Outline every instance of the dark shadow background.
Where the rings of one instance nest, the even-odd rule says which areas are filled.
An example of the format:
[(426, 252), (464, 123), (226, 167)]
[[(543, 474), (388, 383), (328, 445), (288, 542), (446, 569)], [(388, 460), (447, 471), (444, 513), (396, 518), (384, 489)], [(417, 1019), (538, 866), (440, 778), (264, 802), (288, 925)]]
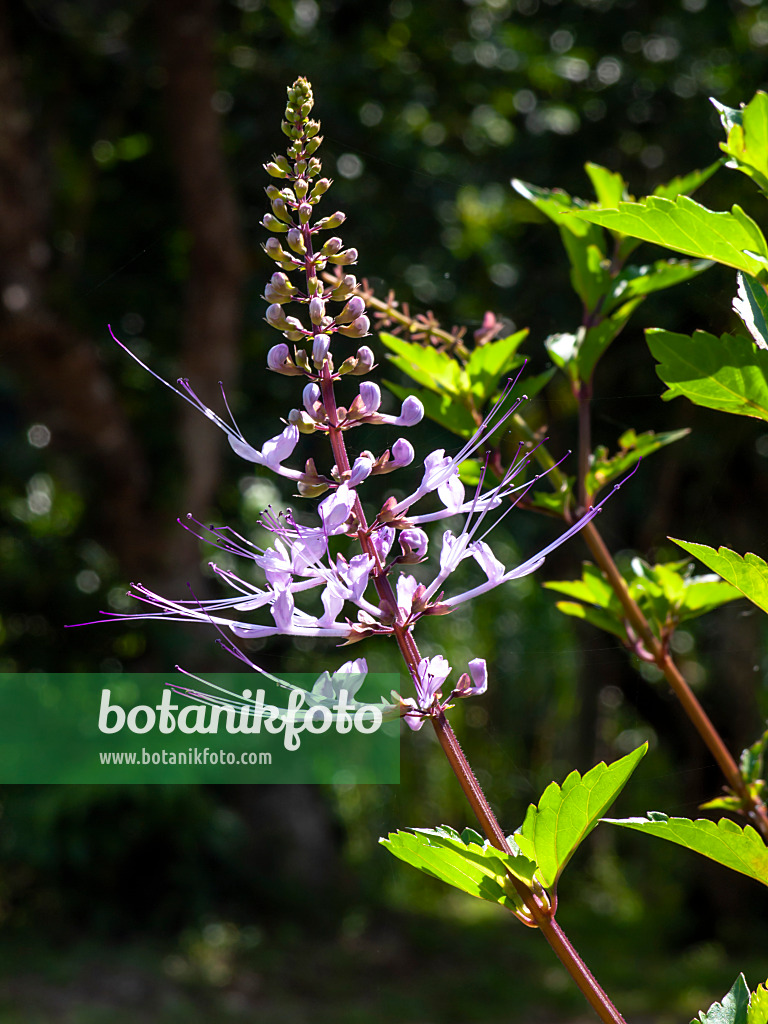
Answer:
[[(473, 332), (487, 309), (531, 333), (526, 349), (534, 373), (546, 367), (545, 336), (576, 327), (580, 313), (557, 236), (508, 186), (511, 176), (589, 197), (586, 159), (622, 172), (635, 194), (717, 158), (721, 129), (708, 95), (736, 107), (766, 83), (768, 8), (753, 0), (480, 0), (447, 4), (406, 0), (174, 0), (131, 2), (0, 2), (0, 672), (163, 670), (181, 660), (193, 671), (232, 668), (204, 630), (122, 623), (69, 630), (62, 627), (122, 607), (127, 582), (137, 579), (164, 593), (215, 594), (204, 550), (175, 523), (179, 514), (252, 525), (264, 504), (291, 498), (268, 478), (248, 475), (209, 424), (130, 362), (108, 337), (107, 323), (167, 380), (186, 375), (212, 405), (222, 380), (245, 435), (259, 446), (299, 398), (295, 380), (264, 373), (265, 352), (278, 338), (263, 322), (262, 289), (272, 268), (261, 250), (266, 159), (284, 147), (279, 127), (287, 87), (299, 73), (311, 78), (325, 138), (320, 154), (335, 184), (325, 210), (345, 210), (344, 240), (361, 251), (358, 273), (377, 288)], [(498, 913), (451, 895), (387, 856), (375, 839), (397, 825), (467, 824), (468, 810), (426, 732), (404, 738), (400, 787), (5, 787), (0, 796), (0, 938), (8, 967), (0, 983), (0, 1021), (205, 1021), (250, 1018), (290, 1022), (575, 1021), (583, 1008), (544, 943)], [(450, 660), (485, 654), (499, 682), (483, 700), (456, 713), (458, 730), (505, 825), (513, 830), (546, 783), (651, 739), (653, 749), (616, 811), (691, 814), (721, 787), (719, 776), (666, 689), (605, 636), (562, 619), (540, 582), (576, 574), (585, 550), (577, 540), (549, 560), (543, 572), (453, 619), (430, 624), (426, 642), (443, 645)], [(743, 967), (753, 986), (766, 977), (765, 901), (756, 886), (675, 850), (599, 829), (575, 861), (562, 891), (562, 923), (627, 1015), (660, 1022), (685, 1019), (725, 991)], [(662, 402), (642, 327), (732, 329), (733, 274), (717, 267), (690, 285), (649, 300), (600, 364), (594, 410), (595, 443), (613, 445), (622, 431), (694, 427), (693, 437), (651, 458), (600, 519), (608, 544), (653, 559), (675, 558), (667, 534), (764, 553), (768, 436), (759, 423)], [(757, 737), (767, 707), (763, 625), (738, 602), (686, 631), (681, 658), (704, 703), (735, 752)], [(566, 387), (556, 381), (532, 409), (559, 453), (574, 444), (573, 405)], [(508, 563), (553, 538), (553, 524), (522, 511), (499, 532)], [(714, 209), (740, 203), (764, 223), (759, 197), (743, 177), (723, 169), (697, 197)], [(322, 670), (324, 646), (277, 641), (257, 653), (270, 671)], [(451, 445), (434, 426), (421, 424), (413, 443)], [(369, 661), (396, 671), (391, 650), (369, 648)]]

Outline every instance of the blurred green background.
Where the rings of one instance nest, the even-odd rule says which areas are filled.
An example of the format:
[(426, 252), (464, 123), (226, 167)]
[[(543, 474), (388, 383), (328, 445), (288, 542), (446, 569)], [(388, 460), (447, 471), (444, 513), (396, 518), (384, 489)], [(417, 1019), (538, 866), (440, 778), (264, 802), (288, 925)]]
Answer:
[[(575, 328), (580, 315), (557, 234), (508, 186), (511, 176), (589, 197), (585, 160), (621, 171), (635, 194), (717, 158), (721, 130), (709, 96), (735, 107), (767, 82), (768, 4), (755, 0), (469, 0), (449, 4), (416, 0), (175, 0), (6, 2), (0, 12), (0, 671), (97, 671), (233, 668), (205, 629), (142, 623), (63, 628), (125, 607), (126, 584), (136, 579), (167, 594), (215, 594), (206, 551), (175, 523), (182, 513), (253, 528), (264, 505), (292, 499), (272, 479), (247, 473), (210, 426), (137, 367), (109, 340), (107, 323), (167, 380), (185, 375), (212, 405), (221, 379), (244, 433), (257, 446), (299, 400), (296, 380), (264, 374), (265, 352), (278, 338), (264, 323), (261, 293), (272, 268), (261, 249), (266, 160), (285, 143), (279, 128), (286, 88), (299, 73), (311, 78), (325, 138), (320, 154), (335, 184), (324, 208), (345, 210), (344, 241), (360, 249), (359, 277), (472, 333), (487, 310), (532, 334), (525, 347), (533, 373), (549, 365), (541, 342), (550, 332)], [(582, 1021), (589, 1015), (543, 941), (493, 909), (448, 892), (386, 855), (375, 839), (398, 825), (469, 824), (469, 812), (428, 731), (403, 737), (403, 781), (399, 787), (4, 787), (0, 797), (0, 1023), (265, 1020), (293, 1024)], [(455, 662), (485, 655), (494, 681), (486, 697), (454, 712), (457, 729), (505, 827), (514, 829), (547, 782), (651, 740), (652, 750), (615, 809), (628, 815), (652, 808), (691, 816), (722, 782), (667, 689), (605, 635), (561, 618), (541, 581), (575, 576), (586, 550), (578, 539), (552, 557), (543, 571), (424, 631), (425, 650)], [(580, 851), (562, 886), (560, 921), (629, 1019), (662, 1023), (686, 1019), (724, 993), (742, 968), (753, 986), (768, 975), (766, 900), (754, 885), (671, 847), (601, 828)], [(641, 327), (730, 329), (734, 275), (719, 267), (688, 286), (650, 298), (598, 368), (594, 409), (594, 442), (612, 445), (623, 430), (694, 428), (694, 435), (648, 460), (599, 520), (609, 546), (657, 560), (674, 557), (667, 534), (764, 553), (768, 437), (755, 422), (663, 403)], [(734, 752), (758, 737), (768, 702), (763, 624), (739, 601), (677, 635), (684, 670)], [(345, 658), (318, 643), (279, 641), (249, 648), (269, 671), (318, 671)], [(558, 453), (574, 446), (573, 401), (557, 379), (532, 410)], [(507, 565), (555, 537), (553, 523), (520, 511), (496, 534)], [(747, 179), (722, 169), (696, 197), (714, 209), (738, 202), (764, 222), (759, 200)], [(428, 422), (413, 430), (413, 443), (431, 448), (454, 443)], [(391, 649), (355, 648), (381, 671), (398, 670)]]

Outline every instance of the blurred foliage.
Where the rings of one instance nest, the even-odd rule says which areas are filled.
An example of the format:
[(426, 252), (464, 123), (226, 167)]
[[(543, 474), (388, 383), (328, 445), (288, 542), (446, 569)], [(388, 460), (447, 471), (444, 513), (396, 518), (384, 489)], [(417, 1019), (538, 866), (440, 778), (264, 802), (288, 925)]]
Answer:
[[(369, 284), (473, 331), (493, 309), (509, 330), (531, 328), (524, 346), (531, 374), (549, 370), (544, 337), (577, 328), (580, 310), (553, 226), (509, 185), (512, 177), (584, 195), (586, 158), (623, 175), (634, 195), (649, 195), (661, 180), (712, 164), (723, 132), (708, 95), (734, 108), (765, 82), (768, 7), (753, 0), (574, 0), (469, 0), (454, 4), (336, 0), (223, 0), (217, 5), (217, 91), (210, 100), (224, 120), (226, 155), (240, 201), (250, 259), (240, 387), (228, 397), (246, 437), (265, 438), (296, 400), (294, 380), (264, 374), (263, 284), (270, 269), (260, 251), (265, 159), (282, 144), (277, 124), (286, 86), (300, 73), (312, 80), (323, 126), (325, 166)], [(464, 905), (447, 906), (438, 888), (393, 869), (376, 849), (375, 837), (401, 825), (445, 820), (460, 828), (470, 822), (457, 786), (427, 735), (404, 737), (402, 786), (378, 790), (340, 788), (315, 795), (340, 872), (306, 872), (318, 849), (309, 833), (294, 865), (271, 862), (264, 822), (292, 794), (265, 793), (251, 803), (240, 792), (31, 788), (4, 791), (0, 824), (0, 917), (10, 929), (174, 932), (222, 915), (242, 927), (267, 918), (302, 921), (309, 891), (314, 904), (361, 939), (380, 911), (463, 916)], [(48, 301), (57, 314), (97, 343), (152, 466), (152, 500), (158, 525), (176, 518), (181, 475), (174, 400), (108, 342), (107, 321), (162, 375), (174, 379), (190, 241), (181, 223), (162, 105), (164, 80), (151, 3), (33, 0), (8, 10), (35, 138), (50, 191)], [(442, 620), (424, 622), (421, 649), (461, 664), (482, 650), (496, 680), (486, 697), (454, 712), (457, 731), (503, 821), (516, 822), (551, 780), (650, 741), (652, 749), (616, 814), (653, 806), (690, 815), (720, 783), (648, 664), (637, 677), (603, 635), (563, 619), (536, 577), (522, 581)], [(60, 443), (55, 422), (30, 422), (18, 380), (0, 365), (0, 561), (0, 667), (1, 671), (159, 669), (194, 655), (200, 668), (222, 668), (215, 646), (188, 628), (121, 625), (61, 628), (124, 607), (125, 571), (101, 538), (97, 512), (100, 483), (75, 448)], [(694, 427), (693, 438), (664, 451), (607, 508), (600, 525), (611, 545), (632, 549), (655, 565), (676, 557), (665, 538), (669, 532), (749, 550), (758, 526), (748, 512), (768, 502), (768, 437), (748, 423), (714, 422), (706, 411), (663, 407), (640, 327), (730, 329), (731, 275), (719, 268), (671, 293), (648, 298), (634, 325), (599, 363), (594, 440), (613, 452), (618, 434)], [(620, 941), (636, 951), (613, 967), (626, 991), (638, 990), (637, 950), (741, 939), (739, 909), (759, 898), (734, 884), (727, 901), (699, 865), (679, 868), (663, 843), (633, 858), (627, 838), (599, 828), (574, 866), (562, 914), (598, 975)], [(730, 607), (675, 634), (682, 665), (737, 749), (752, 741), (753, 711), (768, 712), (767, 672), (757, 621)], [(211, 520), (254, 522), (261, 507), (291, 498), (266, 478), (245, 475), (230, 457)], [(553, 452), (571, 447), (573, 399), (562, 381), (530, 402), (531, 420), (547, 427)], [(509, 565), (554, 535), (547, 521), (521, 512), (499, 534), (499, 556)], [(690, 1012), (725, 991), (735, 972), (697, 945), (687, 977), (704, 979), (680, 1012)], [(249, 648), (270, 671), (314, 669), (327, 652), (312, 641), (284, 642)], [(749, 181), (719, 172), (700, 189), (710, 208), (755, 207)], [(442, 921), (412, 943), (436, 951), (444, 1009), (459, 989), (443, 989), (445, 957), (457, 958)], [(572, 577), (581, 555), (575, 542), (548, 562), (547, 578)], [(424, 423), (413, 440), (431, 448), (454, 444), (438, 425)], [(393, 651), (379, 643), (364, 652), (381, 671), (398, 670)], [(716, 686), (735, 672), (744, 714)], [(206, 956), (190, 939), (181, 957), (204, 973)], [(391, 1020), (404, 1016), (403, 995), (386, 988)], [(659, 1007), (670, 1008), (678, 972), (659, 988)], [(468, 958), (475, 944), (489, 965), (488, 944), (470, 933)], [(572, 1006), (553, 980), (553, 1006)], [(649, 1010), (648, 997), (635, 992), (637, 1012)], [(408, 1009), (430, 1017), (434, 1004)]]

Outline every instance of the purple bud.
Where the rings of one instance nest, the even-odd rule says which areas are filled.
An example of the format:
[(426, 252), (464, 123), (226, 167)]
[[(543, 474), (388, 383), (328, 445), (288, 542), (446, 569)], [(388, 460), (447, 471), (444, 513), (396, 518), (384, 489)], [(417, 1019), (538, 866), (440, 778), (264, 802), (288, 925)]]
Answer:
[(330, 344), (330, 337), (325, 334), (318, 334), (314, 336), (312, 356), (314, 365), (321, 366), (328, 352)]
[(287, 319), (281, 305), (276, 302), (267, 308), (265, 316), (268, 323), (272, 326), (279, 329), (283, 329), (287, 323)]
[(356, 353), (356, 365), (349, 371), (354, 375), (365, 375), (374, 367), (374, 355), (371, 349), (367, 346), (361, 346)]
[(424, 415), (424, 408), (420, 400), (414, 396), (408, 396), (404, 401), (401, 408), (401, 415), (394, 421), (397, 425), (406, 426), (412, 426), (420, 422)]
[(381, 403), (381, 392), (379, 386), (374, 382), (363, 382), (360, 386), (360, 397), (364, 412), (364, 414), (371, 414), (377, 411)]
[(388, 465), (392, 468), (400, 468), (409, 464), (413, 461), (415, 454), (412, 444), (404, 438), (399, 438), (393, 445), (391, 451), (392, 455), (392, 459)]
[(288, 363), (292, 363), (290, 356), (290, 351), (288, 347), (285, 343), (281, 343), (270, 348), (267, 355), (267, 367), (272, 370), (278, 372)]
[(309, 307), (309, 312), (310, 318), (313, 324), (317, 325), (321, 324), (325, 315), (325, 302), (320, 298), (316, 296), (310, 300)]
[(408, 528), (400, 532), (398, 538), (401, 549), (406, 560), (420, 560), (424, 558), (426, 554), (428, 546), (428, 539), (427, 535), (423, 530), (416, 528)]
[(341, 250), (343, 243), (342, 239), (334, 236), (326, 240), (322, 247), (321, 252), (322, 256), (333, 256)]
[(303, 391), (303, 403), (306, 410), (311, 416), (315, 416), (315, 404), (320, 401), (321, 393), (320, 389), (316, 383), (311, 383), (306, 385)]
[(369, 334), (370, 323), (369, 319), (365, 314), (356, 318), (351, 324), (339, 326), (339, 331), (348, 337), (355, 338), (360, 338)]

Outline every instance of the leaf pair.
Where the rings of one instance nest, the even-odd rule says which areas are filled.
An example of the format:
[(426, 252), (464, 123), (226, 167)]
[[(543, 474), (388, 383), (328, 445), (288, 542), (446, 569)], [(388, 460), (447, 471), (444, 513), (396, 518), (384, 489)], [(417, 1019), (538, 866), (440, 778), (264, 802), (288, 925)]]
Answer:
[[(739, 592), (727, 583), (712, 576), (691, 576), (690, 563), (682, 561), (651, 565), (639, 558), (634, 558), (622, 573), (631, 596), (638, 605), (659, 639), (665, 638), (682, 622), (695, 618), (739, 597)], [(618, 637), (625, 643), (629, 642), (625, 625), (625, 613), (616, 593), (597, 567), (589, 563), (583, 563), (581, 580), (547, 582), (543, 586), (576, 600), (558, 602), (557, 607), (564, 614), (585, 620)]]
[(565, 867), (580, 844), (592, 830), (624, 786), (648, 748), (644, 745), (608, 767), (602, 762), (582, 776), (574, 770), (561, 786), (554, 782), (547, 787), (537, 806), (530, 805), (523, 824), (508, 841), (513, 852), (509, 854), (493, 848), (476, 833), (467, 829), (460, 835), (449, 827), (396, 832), (379, 841), (397, 857), (471, 895), (515, 910), (519, 905), (519, 898), (509, 884), (510, 874), (530, 887), (535, 880), (547, 889), (554, 889)]

